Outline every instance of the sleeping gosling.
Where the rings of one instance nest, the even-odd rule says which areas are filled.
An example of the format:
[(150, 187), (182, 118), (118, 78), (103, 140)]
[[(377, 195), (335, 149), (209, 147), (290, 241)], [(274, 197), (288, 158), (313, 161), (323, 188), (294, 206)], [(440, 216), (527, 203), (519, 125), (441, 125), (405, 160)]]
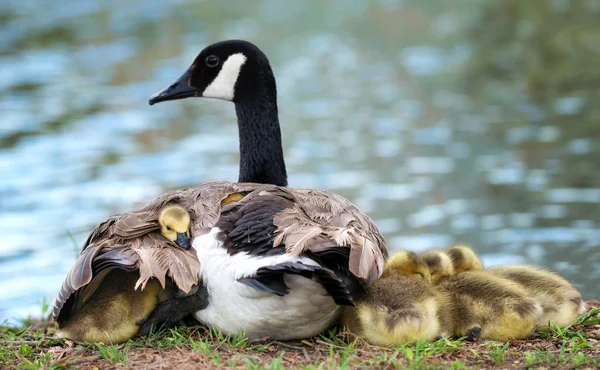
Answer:
[(158, 219), (161, 234), (166, 238), (185, 250), (190, 249), (191, 245), (189, 233), (189, 228), (191, 220), (188, 211), (179, 205), (168, 205), (163, 208), (160, 213)]
[(389, 258), (384, 267), (383, 274), (371, 287), (367, 288), (363, 295), (355, 298), (356, 307), (345, 307), (341, 320), (348, 330), (374, 345), (383, 346), (397, 345), (408, 341), (424, 339), (429, 340), (450, 334), (452, 327), (450, 301), (448, 297), (437, 290), (430, 284), (431, 278), (427, 267), (424, 263), (414, 252), (402, 251)]
[(446, 278), (455, 274), (453, 265), (452, 261), (448, 255), (444, 252), (439, 250), (431, 250), (419, 254), (419, 256), (425, 263), (428, 267), (431, 275), (431, 280), (434, 284)]
[(103, 281), (86, 303), (74, 314), (72, 318), (63, 325), (57, 333), (58, 338), (66, 338), (77, 341), (88, 342), (122, 343), (133, 337), (138, 332), (140, 325), (156, 307), (159, 301), (166, 300), (172, 298), (162, 287), (157, 279), (150, 279), (143, 290), (134, 290), (133, 287), (140, 276), (135, 272), (129, 272), (124, 270), (116, 269), (109, 272)]
[(586, 305), (577, 289), (566, 280), (554, 272), (541, 268), (525, 265), (514, 265), (510, 266), (498, 266), (485, 270), (490, 274), (508, 279), (518, 284), (522, 287), (534, 298), (540, 302), (543, 310), (543, 314), (537, 322), (539, 328), (547, 327), (548, 325), (555, 326), (564, 327), (570, 324), (580, 315), (587, 311)]
[[(484, 271), (510, 280), (518, 284), (526, 290), (529, 295), (540, 303), (543, 313), (536, 326), (540, 328), (551, 326), (565, 327), (571, 323), (579, 316), (587, 311), (587, 307), (580, 294), (569, 282), (554, 272), (533, 266), (523, 265), (513, 265), (509, 266), (497, 266)], [(452, 260), (456, 274), (466, 271), (480, 271), (484, 268), (481, 260), (471, 248), (466, 246), (457, 246), (449, 248), (446, 252)]]
[(512, 281), (486, 272), (474, 271), (468, 271), (441, 280), (434, 286), (439, 290), (450, 297), (453, 310), (453, 334), (457, 336), (466, 336), (472, 339), (478, 338), (505, 341), (511, 339), (520, 339), (529, 337), (542, 314), (542, 309), (539, 303), (529, 295), (527, 291)]
[(453, 264), (454, 273), (457, 274), (467, 271), (483, 271), (483, 264), (473, 249), (468, 246), (464, 245), (458, 245), (447, 249), (445, 252), (450, 258)]

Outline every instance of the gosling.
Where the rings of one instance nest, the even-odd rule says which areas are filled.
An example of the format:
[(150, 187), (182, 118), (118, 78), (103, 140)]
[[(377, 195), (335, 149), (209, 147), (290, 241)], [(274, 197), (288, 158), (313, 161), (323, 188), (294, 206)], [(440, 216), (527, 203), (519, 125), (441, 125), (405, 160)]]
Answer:
[(483, 264), (473, 249), (468, 246), (464, 245), (458, 245), (447, 249), (445, 252), (450, 258), (452, 262), (455, 275), (466, 271), (481, 271), (484, 269)]
[(455, 275), (454, 267), (452, 261), (448, 255), (444, 252), (439, 250), (431, 250), (419, 254), (419, 256), (425, 263), (428, 267), (431, 275), (431, 281), (435, 284), (442, 280), (451, 276)]
[(586, 305), (577, 289), (566, 280), (554, 272), (541, 268), (525, 265), (515, 265), (511, 266), (498, 266), (485, 270), (490, 274), (508, 279), (518, 284), (522, 287), (534, 298), (540, 302), (543, 310), (543, 314), (537, 322), (537, 327), (540, 328), (551, 326), (565, 327), (572, 323), (577, 317), (587, 311)]
[(465, 336), (473, 340), (478, 338), (505, 341), (511, 339), (521, 339), (529, 337), (542, 314), (542, 309), (539, 303), (529, 295), (527, 291), (512, 281), (486, 272), (474, 271), (468, 271), (441, 280), (435, 287), (450, 297), (453, 308), (453, 335), (458, 336)]
[(345, 307), (341, 320), (348, 330), (372, 344), (379, 346), (387, 346), (400, 344), (413, 340), (430, 340), (442, 336), (450, 335), (452, 327), (450, 300), (448, 296), (440, 292), (431, 284), (431, 278), (428, 267), (414, 252), (402, 251), (389, 258), (384, 268), (382, 276), (361, 296), (355, 298), (356, 307)]
[(160, 233), (167, 239), (174, 243), (178, 246), (186, 250), (190, 249), (191, 245), (189, 233), (189, 227), (191, 220), (188, 211), (179, 205), (168, 205), (163, 208), (160, 213), (158, 218), (158, 222), (160, 226)]

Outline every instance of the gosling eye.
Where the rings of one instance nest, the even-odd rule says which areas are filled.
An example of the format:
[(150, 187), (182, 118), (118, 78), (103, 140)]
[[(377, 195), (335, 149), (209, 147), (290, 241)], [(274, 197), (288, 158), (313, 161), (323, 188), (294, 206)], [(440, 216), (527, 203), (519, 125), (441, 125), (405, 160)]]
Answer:
[(205, 60), (206, 65), (210, 68), (212, 68), (216, 67), (219, 63), (219, 59), (218, 57), (214, 55), (209, 55)]
[(169, 231), (173, 231), (173, 230), (170, 226), (166, 226), (166, 229)]

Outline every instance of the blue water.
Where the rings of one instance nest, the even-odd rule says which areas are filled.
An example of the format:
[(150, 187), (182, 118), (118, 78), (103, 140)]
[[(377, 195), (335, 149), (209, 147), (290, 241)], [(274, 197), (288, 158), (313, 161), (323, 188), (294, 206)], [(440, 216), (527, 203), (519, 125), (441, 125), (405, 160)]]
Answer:
[[(51, 303), (89, 233), (105, 216), (141, 205), (168, 189), (215, 180), (236, 180), (239, 154), (233, 106), (228, 102), (193, 99), (149, 107), (147, 98), (179, 76), (205, 44), (223, 39), (242, 38), (255, 42), (268, 54), (276, 74), (285, 154), (291, 186), (325, 188), (345, 195), (376, 220), (392, 248), (419, 250), (444, 247), (456, 242), (469, 242), (481, 253), (485, 264), (530, 263), (551, 267), (573, 281), (587, 298), (598, 298), (600, 278), (600, 178), (595, 176), (600, 134), (592, 130), (594, 91), (579, 78), (571, 89), (549, 88), (541, 96), (534, 87), (536, 68), (518, 62), (524, 47), (536, 56), (527, 36), (536, 30), (553, 37), (551, 25), (563, 10), (540, 6), (548, 15), (546, 21), (520, 19), (520, 33), (495, 42), (494, 36), (509, 34), (485, 20), (501, 4), (466, 0), (450, 3), (439, 1), (313, 1), (290, 3), (275, 1), (239, 2), (159, 1), (54, 1), (4, 1), (0, 7), (0, 215), (0, 321), (41, 315), (42, 300)], [(596, 22), (587, 22), (599, 10), (581, 9), (568, 22), (589, 27), (590, 36), (599, 31)], [(547, 83), (581, 73), (565, 62), (565, 74), (548, 74)], [(599, 49), (590, 44), (586, 60), (595, 61)], [(586, 70), (596, 77), (600, 63), (590, 63)], [(568, 28), (560, 40), (568, 46), (571, 40)]]

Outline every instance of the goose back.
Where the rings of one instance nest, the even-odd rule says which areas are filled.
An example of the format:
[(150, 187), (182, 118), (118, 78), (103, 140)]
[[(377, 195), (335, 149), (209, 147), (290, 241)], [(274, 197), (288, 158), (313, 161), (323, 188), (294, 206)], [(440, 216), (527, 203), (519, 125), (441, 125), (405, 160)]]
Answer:
[[(294, 255), (310, 254), (322, 259), (324, 267), (334, 270), (341, 268), (350, 272), (361, 285), (369, 286), (381, 275), (387, 252), (385, 241), (371, 219), (345, 198), (323, 190), (305, 189), (294, 189), (272, 185), (251, 183), (213, 182), (199, 186), (168, 192), (138, 210), (110, 217), (95, 228), (86, 242), (80, 255), (64, 282), (54, 306), (53, 315), (59, 324), (67, 319), (90, 298), (108, 272), (116, 268), (128, 271), (139, 271), (139, 276), (134, 289), (143, 289), (149, 279), (156, 278), (165, 288), (165, 279), (169, 277), (182, 292), (189, 293), (198, 280), (200, 265), (195, 251), (178, 248), (159, 233), (158, 214), (164, 206), (177, 203), (190, 213), (192, 238), (206, 234), (214, 227), (222, 228), (229, 242), (224, 245), (230, 255), (243, 251), (254, 253), (288, 253)], [(339, 258), (328, 258), (332, 253)]]

